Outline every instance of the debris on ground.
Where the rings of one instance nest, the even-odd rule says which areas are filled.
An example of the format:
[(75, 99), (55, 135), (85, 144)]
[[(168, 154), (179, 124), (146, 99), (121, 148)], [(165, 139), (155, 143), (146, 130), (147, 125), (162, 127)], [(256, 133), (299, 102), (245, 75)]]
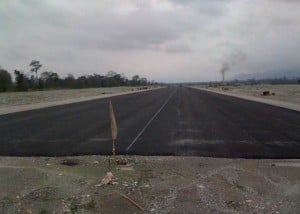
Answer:
[(136, 164), (136, 162), (137, 161), (126, 158), (118, 158), (120, 159), (116, 159), (116, 164), (120, 167), (117, 167), (117, 170), (128, 171), (132, 171), (134, 170), (133, 165), (134, 164)]
[(136, 158), (134, 158), (133, 163), (135, 164), (139, 164), (139, 160)]
[(128, 160), (124, 158), (121, 158), (116, 160), (117, 165), (127, 165), (128, 164)]
[(97, 186), (101, 186), (109, 184), (117, 184), (117, 178), (113, 176), (112, 172), (107, 172), (105, 177), (101, 180), (101, 183), (96, 185)]
[(273, 92), (272, 93), (269, 91), (264, 91), (259, 95), (264, 96), (272, 96), (270, 95), (274, 96), (277, 94)]
[(134, 171), (134, 169), (132, 165), (130, 164), (127, 165), (118, 167), (117, 170), (126, 171)]
[(60, 164), (63, 165), (71, 166), (75, 166), (80, 164), (80, 161), (77, 159), (65, 159), (61, 161)]
[[(80, 165), (71, 167), (59, 165), (62, 160), (71, 159), (76, 157), (54, 157), (47, 160), (39, 157), (0, 157), (0, 213), (65, 213), (108, 213), (115, 214), (122, 213), (126, 214), (155, 213), (282, 213), (299, 213), (300, 207), (299, 203), (300, 187), (299, 174), (300, 160), (281, 160), (277, 159), (267, 160), (210, 158), (198, 157), (171, 157), (117, 156), (116, 159), (123, 158), (129, 160), (129, 165), (114, 166), (113, 171), (107, 169), (107, 160), (111, 157), (105, 156), (79, 156), (75, 159), (80, 160)], [(135, 171), (116, 170), (117, 167), (125, 168), (131, 164)], [(118, 185), (111, 185), (101, 186), (107, 184), (116, 184), (115, 175), (118, 179)], [(134, 164), (135, 159), (139, 161), (138, 165)], [(140, 206), (144, 211), (136, 206), (133, 202)], [(96, 159), (99, 164), (92, 164)], [(48, 162), (52, 167), (45, 167)]]
[(130, 202), (140, 210), (143, 211), (144, 211), (146, 210), (142, 207), (136, 202), (132, 200), (132, 199), (125, 195), (117, 191), (113, 191), (129, 201)]
[(270, 91), (263, 91), (261, 95), (262, 96), (269, 96), (270, 95)]

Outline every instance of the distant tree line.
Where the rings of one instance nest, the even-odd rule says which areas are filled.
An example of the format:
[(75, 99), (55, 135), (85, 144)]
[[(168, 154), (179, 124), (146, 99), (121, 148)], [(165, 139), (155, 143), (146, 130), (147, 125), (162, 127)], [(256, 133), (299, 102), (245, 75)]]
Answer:
[(239, 80), (233, 80), (227, 81), (224, 83), (219, 81), (201, 82), (197, 82), (183, 83), (186, 85), (195, 85), (195, 84), (199, 85), (203, 85), (207, 86), (207, 85), (212, 87), (216, 86), (237, 85), (242, 84), (249, 85), (268, 84), (276, 85), (277, 84), (282, 84), (280, 85), (287, 84), (300, 84), (300, 77), (290, 78), (283, 77), (281, 78), (276, 78), (270, 79), (272, 78), (266, 79), (257, 79)]
[(138, 75), (134, 75), (131, 79), (127, 79), (124, 75), (117, 73), (113, 71), (110, 71), (105, 75), (96, 74), (79, 76), (77, 79), (72, 74), (68, 74), (66, 78), (61, 78), (58, 73), (50, 71), (44, 71), (39, 74), (39, 70), (42, 68), (42, 64), (38, 60), (34, 60), (28, 65), (31, 67), (30, 72), (26, 72), (18, 70), (15, 70), (14, 73), (15, 81), (13, 81), (11, 74), (6, 70), (0, 66), (0, 92), (13, 91), (23, 91), (34, 90), (55, 89), (63, 88), (78, 89), (82, 88), (103, 87), (130, 86), (142, 86), (156, 84), (154, 81), (150, 82), (145, 78), (143, 78)]
[(274, 78), (256, 79), (240, 80), (236, 80), (228, 81), (228, 84), (238, 84), (240, 83), (252, 85), (261, 84), (274, 84), (272, 85), (281, 84), (300, 84), (300, 78), (289, 78), (283, 77), (281, 78)]

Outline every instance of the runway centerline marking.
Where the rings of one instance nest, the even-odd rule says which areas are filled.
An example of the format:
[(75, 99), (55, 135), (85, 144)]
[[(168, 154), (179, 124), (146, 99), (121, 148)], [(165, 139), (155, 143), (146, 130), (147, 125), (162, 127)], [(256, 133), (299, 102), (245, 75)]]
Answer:
[(145, 126), (139, 133), (132, 142), (126, 149), (127, 152), (136, 142), (139, 138), (141, 136), (151, 123), (163, 109), (167, 104), (171, 98), (175, 93), (177, 90), (177, 89), (172, 93), (171, 94), (160, 108), (152, 117)]

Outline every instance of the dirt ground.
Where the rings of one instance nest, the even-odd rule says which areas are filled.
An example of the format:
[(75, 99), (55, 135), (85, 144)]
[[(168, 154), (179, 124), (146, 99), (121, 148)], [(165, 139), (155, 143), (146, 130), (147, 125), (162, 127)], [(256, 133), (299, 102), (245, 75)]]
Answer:
[(119, 93), (122, 92), (134, 90), (137, 90), (137, 87), (114, 87), (110, 88), (99, 88), (77, 89), (72, 89), (50, 90), (43, 91), (21, 92), (16, 92), (0, 93), (0, 107), (10, 106), (14, 106), (30, 104), (59, 101), (66, 99), (72, 99), (77, 98), (99, 96), (99, 95)]
[[(127, 161), (127, 165), (109, 166), (110, 158), (105, 156), (82, 156), (78, 157), (41, 158), (29, 157), (0, 157), (0, 213), (134, 213), (300, 213), (300, 160), (258, 160), (187, 157), (143, 157), (139, 156), (117, 157)], [(97, 186), (111, 167), (112, 172), (118, 179), (116, 184), (112, 185)], [(145, 210), (140, 209), (124, 196), (128, 197)]]
[[(267, 99), (282, 101), (296, 104), (300, 104), (300, 84), (296, 85), (289, 84), (281, 85), (262, 84), (252, 85), (246, 85), (242, 84), (238, 85), (218, 86), (213, 87), (201, 86), (196, 86), (199, 87), (203, 87), (207, 88), (211, 90), (224, 91), (225, 87), (227, 93), (228, 92), (235, 94), (252, 96)], [(269, 96), (263, 96), (261, 95), (263, 91), (270, 91), (271, 95)], [(271, 94), (274, 93), (273, 95)]]
[(42, 91), (20, 92), (14, 92), (0, 93), (0, 115), (5, 114), (42, 108), (79, 102), (86, 101), (120, 95), (139, 92), (147, 90), (157, 89), (161, 87), (158, 86), (150, 86), (152, 87), (147, 87), (147, 89), (139, 87), (123, 87), (101, 88), (77, 89), (70, 89), (52, 90)]

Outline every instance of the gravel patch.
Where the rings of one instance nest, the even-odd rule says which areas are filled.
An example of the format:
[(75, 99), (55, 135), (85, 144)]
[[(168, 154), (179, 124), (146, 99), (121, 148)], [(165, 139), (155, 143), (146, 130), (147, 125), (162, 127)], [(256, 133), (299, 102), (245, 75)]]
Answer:
[[(300, 195), (300, 170), (299, 166), (300, 160), (256, 160), (190, 157), (148, 157), (136, 156), (116, 157), (127, 160), (128, 166), (133, 170), (122, 170), (123, 165), (115, 167), (109, 164), (110, 157), (104, 156), (76, 156), (78, 164), (73, 166), (61, 165), (61, 162), (72, 157), (55, 158), (35, 157), (0, 157), (0, 213), (125, 213), (258, 213), (300, 213), (299, 199)], [(109, 170), (118, 180), (113, 184), (97, 186)], [(128, 197), (145, 210), (141, 212), (136, 206), (122, 195)]]

